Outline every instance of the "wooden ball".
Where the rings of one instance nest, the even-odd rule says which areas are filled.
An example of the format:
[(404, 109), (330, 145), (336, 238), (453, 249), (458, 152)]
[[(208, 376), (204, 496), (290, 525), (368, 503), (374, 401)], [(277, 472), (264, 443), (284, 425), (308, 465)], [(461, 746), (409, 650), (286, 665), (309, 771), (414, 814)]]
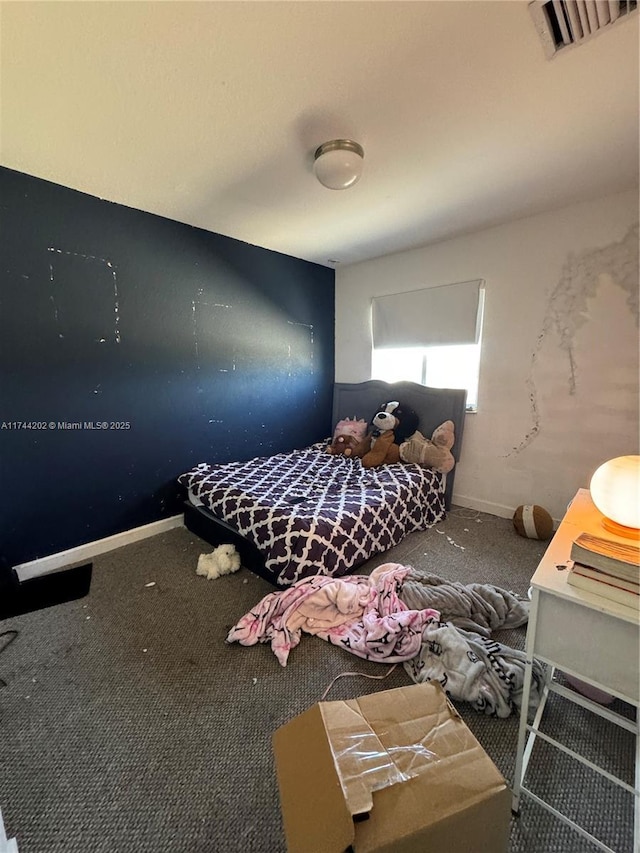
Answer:
[(543, 507), (536, 505), (521, 505), (516, 510), (513, 517), (513, 522), (516, 532), (523, 537), (540, 540), (549, 540), (553, 534), (553, 520), (550, 514)]

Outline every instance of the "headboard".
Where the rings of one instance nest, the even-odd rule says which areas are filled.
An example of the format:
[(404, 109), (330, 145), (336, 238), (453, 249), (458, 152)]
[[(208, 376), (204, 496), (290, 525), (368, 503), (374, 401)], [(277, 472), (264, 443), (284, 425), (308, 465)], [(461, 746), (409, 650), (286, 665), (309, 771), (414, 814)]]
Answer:
[(453, 420), (455, 428), (455, 443), (451, 451), (456, 461), (456, 465), (446, 477), (445, 502), (446, 508), (450, 509), (455, 473), (460, 457), (465, 416), (467, 391), (463, 389), (448, 389), (432, 388), (408, 381), (393, 383), (389, 383), (379, 380), (371, 380), (360, 383), (335, 383), (333, 397), (332, 430), (340, 419), (350, 417), (362, 418), (369, 422), (382, 403), (395, 400), (411, 407), (419, 416), (419, 430), (429, 439), (436, 427), (447, 420)]

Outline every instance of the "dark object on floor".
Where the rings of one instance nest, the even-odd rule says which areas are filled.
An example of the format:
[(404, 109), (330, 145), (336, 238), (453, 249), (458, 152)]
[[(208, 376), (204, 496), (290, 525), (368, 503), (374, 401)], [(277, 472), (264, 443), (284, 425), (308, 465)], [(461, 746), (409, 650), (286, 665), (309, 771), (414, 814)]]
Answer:
[(89, 592), (92, 573), (92, 563), (89, 563), (21, 581), (16, 572), (3, 561), (0, 565), (0, 620), (9, 618), (74, 600), (86, 596)]

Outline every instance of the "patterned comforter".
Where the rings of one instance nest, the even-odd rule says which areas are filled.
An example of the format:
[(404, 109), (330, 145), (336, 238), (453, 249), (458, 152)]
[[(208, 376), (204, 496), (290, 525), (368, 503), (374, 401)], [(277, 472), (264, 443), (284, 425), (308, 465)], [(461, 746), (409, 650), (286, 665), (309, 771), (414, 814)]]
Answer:
[(382, 552), (399, 543), (410, 532), (427, 529), (445, 516), (443, 475), (415, 464), (399, 463), (366, 470), (359, 460), (326, 454), (324, 442), (308, 448), (247, 461), (213, 465), (202, 463), (179, 477), (179, 482), (188, 488), (193, 498), (254, 543), (265, 557), (265, 567), (278, 585), (287, 586), (311, 575), (340, 576), (354, 568), (374, 554)]

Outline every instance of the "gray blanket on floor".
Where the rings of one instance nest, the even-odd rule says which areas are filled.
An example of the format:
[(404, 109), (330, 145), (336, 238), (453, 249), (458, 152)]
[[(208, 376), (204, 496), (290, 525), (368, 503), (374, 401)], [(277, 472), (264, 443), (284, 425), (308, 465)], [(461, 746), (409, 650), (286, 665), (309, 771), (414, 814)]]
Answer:
[[(500, 717), (508, 717), (514, 708), (520, 708), (526, 663), (524, 652), (502, 644), (490, 638), (492, 629), (520, 627), (528, 621), (529, 602), (520, 600), (512, 593), (488, 584), (463, 584), (448, 581), (432, 574), (424, 574), (413, 571), (405, 580), (399, 596), (410, 609), (434, 608), (441, 612), (441, 621), (429, 623), (424, 629), (420, 653), (403, 665), (414, 682), (438, 681), (452, 699), (469, 702), (477, 710)], [(529, 708), (535, 708), (539, 702), (544, 681), (544, 672), (540, 663), (534, 660)]]
[(476, 632), (487, 637), (491, 636), (491, 631), (501, 628), (517, 628), (527, 623), (529, 612), (529, 602), (520, 600), (515, 594), (488, 584), (473, 583), (465, 585), (461, 583), (448, 581), (434, 574), (417, 572), (413, 570), (404, 581), (400, 597), (409, 608), (418, 610), (430, 607), (440, 612), (442, 622), (449, 622), (459, 628)]

